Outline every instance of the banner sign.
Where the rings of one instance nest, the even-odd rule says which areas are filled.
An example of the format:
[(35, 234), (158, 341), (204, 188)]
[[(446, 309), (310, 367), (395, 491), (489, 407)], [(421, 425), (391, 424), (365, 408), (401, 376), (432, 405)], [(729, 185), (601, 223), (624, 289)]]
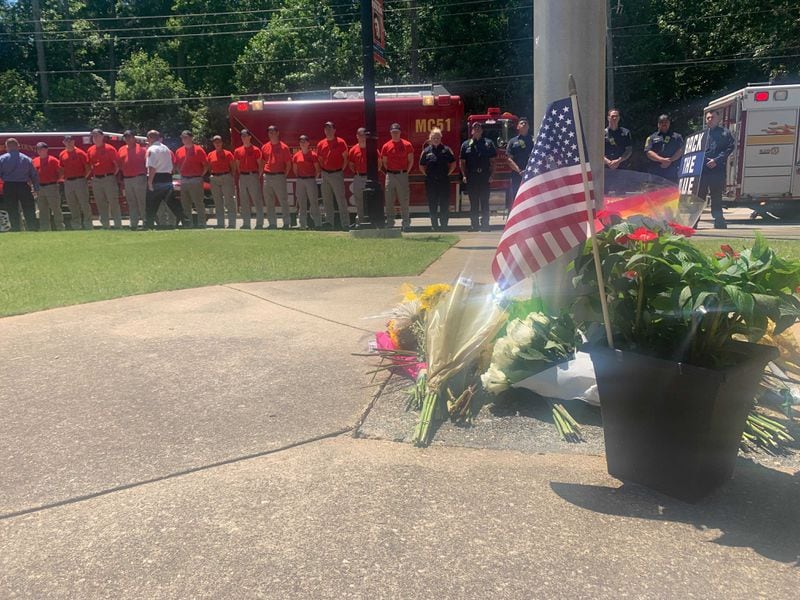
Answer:
[(688, 199), (697, 195), (705, 159), (705, 153), (707, 145), (707, 132), (704, 131), (687, 137), (680, 165), (679, 178), (679, 187), (681, 199)]
[(376, 63), (386, 66), (385, 53), (385, 34), (384, 19), (383, 0), (372, 0), (372, 18), (373, 40), (373, 56)]

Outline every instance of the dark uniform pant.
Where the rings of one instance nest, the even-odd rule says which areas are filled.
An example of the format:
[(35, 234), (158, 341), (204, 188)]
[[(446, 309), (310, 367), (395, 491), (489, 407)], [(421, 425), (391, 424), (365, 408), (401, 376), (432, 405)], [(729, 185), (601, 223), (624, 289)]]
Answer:
[(521, 176), (517, 174), (512, 172), (510, 179), (510, 186), (507, 191), (506, 202), (506, 209), (507, 213), (510, 213), (512, 207), (520, 186), (522, 180)]
[(439, 178), (435, 179), (426, 179), (426, 192), (430, 214), (431, 224), (434, 229), (443, 228), (447, 228), (449, 217), (449, 198), (450, 186), (448, 178)]
[(489, 218), (490, 210), (489, 203), (490, 193), (489, 178), (473, 175), (468, 177), (467, 181), (468, 187), (468, 195), (470, 202), (470, 212), (471, 224), (473, 228), (478, 228), (480, 219), (480, 226), (485, 228), (489, 226)]
[(724, 221), (724, 217), (722, 211), (722, 194), (725, 183), (725, 175), (723, 171), (721, 176), (716, 174), (712, 176), (707, 175), (701, 177), (698, 193), (699, 198), (705, 200), (708, 195), (710, 195), (711, 214), (715, 221)]
[(154, 220), (162, 202), (165, 202), (176, 218), (176, 222), (181, 222), (185, 224), (190, 222), (183, 213), (183, 209), (180, 201), (175, 198), (171, 175), (167, 175), (168, 179), (166, 177), (160, 179), (157, 173), (153, 186), (153, 191), (148, 188), (146, 196), (146, 210), (145, 229), (153, 229), (154, 225)]
[(12, 231), (21, 231), (20, 206), (25, 218), (26, 228), (29, 231), (38, 230), (38, 221), (36, 217), (36, 213), (35, 202), (31, 192), (30, 185), (25, 182), (4, 182), (4, 196), (3, 201), (0, 205), (0, 209), (7, 210)]

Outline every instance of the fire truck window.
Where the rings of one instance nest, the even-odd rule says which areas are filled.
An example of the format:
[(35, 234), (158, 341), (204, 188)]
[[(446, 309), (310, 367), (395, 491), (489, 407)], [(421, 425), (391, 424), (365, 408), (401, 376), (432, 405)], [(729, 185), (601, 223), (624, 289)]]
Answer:
[(505, 147), (505, 143), (502, 137), (502, 127), (498, 124), (489, 124), (483, 123), (483, 136), (488, 138), (492, 140), (497, 147)]

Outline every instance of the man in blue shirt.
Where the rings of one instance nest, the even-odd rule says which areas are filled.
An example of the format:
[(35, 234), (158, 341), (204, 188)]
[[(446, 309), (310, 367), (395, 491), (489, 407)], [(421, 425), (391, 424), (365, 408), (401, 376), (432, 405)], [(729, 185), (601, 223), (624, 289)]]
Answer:
[(607, 112), (608, 126), (604, 132), (605, 149), (604, 154), (605, 168), (618, 169), (623, 163), (629, 159), (632, 153), (632, 138), (629, 130), (619, 126), (620, 120), (620, 113), (618, 109), (612, 108)]
[(705, 160), (699, 186), (698, 196), (703, 200), (710, 194), (711, 213), (714, 220), (716, 229), (727, 229), (727, 225), (722, 212), (722, 195), (726, 181), (726, 174), (727, 160), (734, 149), (735, 143), (730, 131), (719, 125), (719, 114), (715, 111), (711, 110), (706, 112), (705, 117), (708, 139), (705, 155)]
[(470, 202), (471, 231), (490, 231), (490, 183), (492, 175), (492, 160), (497, 154), (495, 145), (487, 138), (483, 137), (483, 131), (481, 122), (474, 122), (471, 128), (472, 136), (462, 144), (460, 152), (460, 167), (462, 174), (462, 182), (467, 184), (467, 191)]
[(533, 149), (533, 139), (529, 132), (529, 123), (527, 118), (524, 117), (519, 120), (517, 127), (518, 135), (510, 139), (506, 149), (508, 165), (511, 170), (511, 185), (508, 191), (506, 199), (506, 208), (507, 212), (511, 210), (522, 180), (522, 172), (527, 166), (530, 155)]
[(663, 114), (658, 117), (658, 126), (657, 131), (647, 137), (645, 144), (645, 153), (650, 162), (648, 164), (648, 171), (652, 174), (676, 183), (678, 179), (679, 160), (683, 153), (684, 141), (680, 134), (671, 129), (671, 121), (668, 115)]
[(0, 208), (8, 213), (12, 231), (21, 231), (20, 206), (25, 218), (26, 230), (31, 231), (38, 230), (38, 222), (36, 216), (35, 200), (31, 192), (31, 184), (37, 193), (39, 189), (39, 181), (38, 174), (30, 158), (19, 151), (18, 141), (14, 138), (8, 138), (5, 144), (7, 152), (0, 157), (0, 178), (4, 183), (3, 200)]

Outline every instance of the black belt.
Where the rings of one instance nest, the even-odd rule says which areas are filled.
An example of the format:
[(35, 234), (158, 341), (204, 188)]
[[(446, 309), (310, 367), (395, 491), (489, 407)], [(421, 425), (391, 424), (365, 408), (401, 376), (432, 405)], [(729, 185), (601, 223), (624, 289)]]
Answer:
[(298, 179), (316, 179), (316, 176), (298, 176)]
[(230, 172), (226, 172), (214, 173), (212, 171), (211, 175), (214, 176), (219, 176), (226, 175), (230, 174)]
[(251, 171), (247, 172), (240, 172), (240, 175), (244, 175), (257, 174), (257, 171)]
[(105, 174), (101, 175), (93, 175), (93, 178), (96, 179), (104, 178), (106, 177), (113, 176), (113, 174)]
[(146, 175), (145, 173), (143, 173), (139, 174), (130, 176), (123, 176), (123, 179), (127, 179), (131, 178), (142, 177)]
[(75, 177), (68, 177), (67, 176), (66, 181), (70, 181), (82, 179), (86, 179), (85, 178), (84, 176), (77, 176)]
[(388, 170), (387, 168), (387, 173), (396, 174), (406, 174), (408, 171), (403, 170), (399, 171)]
[(40, 187), (44, 187), (48, 186), (55, 185), (58, 183), (56, 182), (53, 182), (49, 183), (40, 183)]
[(367, 176), (367, 175), (366, 171), (365, 173), (356, 173), (356, 175), (361, 176)]
[(331, 174), (334, 173), (338, 173), (342, 172), (342, 169), (332, 170), (325, 169), (323, 168), (322, 170), (327, 173)]
[(268, 172), (264, 172), (265, 175), (272, 176), (276, 176), (281, 175), (285, 176), (285, 173), (282, 172), (278, 173)]

